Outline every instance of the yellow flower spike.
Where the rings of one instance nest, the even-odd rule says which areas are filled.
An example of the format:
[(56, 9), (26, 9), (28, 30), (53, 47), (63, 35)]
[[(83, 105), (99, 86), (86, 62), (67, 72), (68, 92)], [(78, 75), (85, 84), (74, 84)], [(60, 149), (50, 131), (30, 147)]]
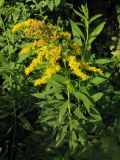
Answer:
[(66, 31), (67, 32), (62, 31), (61, 33), (60, 31), (60, 36), (66, 37), (66, 38), (70, 40), (71, 36), (71, 34), (70, 33)]
[(60, 54), (61, 52), (61, 47), (59, 46), (52, 46), (51, 50), (50, 51), (50, 62), (53, 66), (55, 64), (57, 60), (61, 58)]
[(34, 23), (35, 20), (33, 19), (29, 19), (23, 22), (23, 27), (27, 28), (28, 27), (33, 23)]
[(47, 83), (47, 82), (51, 77), (51, 76), (60, 70), (60, 66), (57, 64), (53, 67), (51, 67), (47, 68), (43, 74), (44, 75), (40, 78), (35, 80), (34, 82), (34, 86), (36, 86)]
[(44, 77), (37, 79), (34, 81), (34, 86), (39, 86), (37, 85), (41, 86), (39, 85), (44, 84), (47, 82), (47, 77), (44, 76)]
[(24, 22), (21, 22), (17, 24), (12, 28), (12, 32), (16, 32), (22, 27)]
[(21, 28), (25, 27), (29, 27), (30, 26), (33, 21), (34, 23), (34, 20), (32, 19), (28, 19), (27, 21), (23, 21), (15, 25), (14, 26), (12, 30), (12, 32), (16, 32), (17, 31)]
[(37, 66), (43, 63), (44, 54), (40, 54), (42, 55), (39, 55), (35, 58), (33, 59), (30, 65), (26, 68), (25, 69), (25, 74), (28, 75), (33, 71), (34, 71)]
[(76, 69), (75, 71), (74, 69), (74, 73), (83, 80), (83, 81), (88, 80), (89, 76), (82, 72), (81, 71), (80, 69)]
[(87, 62), (80, 62), (80, 68), (86, 69), (86, 70), (99, 73), (100, 74), (104, 73), (103, 72), (100, 68), (98, 68), (90, 66), (89, 65)]
[(28, 47), (26, 47), (22, 49), (19, 54), (22, 55), (26, 54), (30, 52), (30, 48)]
[(89, 69), (87, 70), (95, 72), (102, 74), (103, 73), (101, 69), (99, 68), (89, 66)]
[(80, 64), (76, 61), (76, 57), (75, 56), (72, 56), (68, 57), (67, 61), (68, 59), (68, 64), (73, 71), (74, 74), (79, 77), (83, 80), (87, 80), (89, 78), (88, 75), (84, 74), (86, 73), (81, 72), (80, 68), (79, 70)]

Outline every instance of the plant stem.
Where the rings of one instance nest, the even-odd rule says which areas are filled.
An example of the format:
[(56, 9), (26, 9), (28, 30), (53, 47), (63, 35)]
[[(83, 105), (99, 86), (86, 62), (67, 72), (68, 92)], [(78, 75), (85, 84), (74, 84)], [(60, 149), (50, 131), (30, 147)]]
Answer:
[(69, 116), (71, 114), (70, 103), (70, 88), (69, 81), (67, 85), (67, 90), (68, 102), (68, 108)]

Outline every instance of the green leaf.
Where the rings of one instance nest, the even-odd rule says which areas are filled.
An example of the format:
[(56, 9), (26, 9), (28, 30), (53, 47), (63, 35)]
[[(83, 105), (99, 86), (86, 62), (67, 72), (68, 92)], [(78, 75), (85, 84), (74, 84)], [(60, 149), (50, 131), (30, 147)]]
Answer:
[(102, 98), (104, 94), (101, 92), (99, 92), (93, 95), (92, 94), (92, 98), (94, 99), (94, 102), (96, 102)]
[(120, 14), (120, 5), (117, 5), (116, 8), (117, 14)]
[(84, 34), (83, 33), (79, 27), (77, 26), (75, 22), (74, 22), (70, 19), (69, 18), (71, 26), (73, 34), (73, 35), (75, 39), (81, 47), (82, 44), (81, 37), (84, 41), (85, 39)]
[(114, 60), (109, 59), (105, 58), (103, 58), (101, 59), (95, 60), (95, 63), (98, 64), (105, 64), (113, 62)]
[(91, 116), (95, 119), (91, 119), (88, 121), (95, 123), (93, 122), (98, 122), (102, 120), (101, 116), (99, 115), (93, 115)]
[(71, 149), (72, 148), (73, 149), (77, 147), (77, 136), (75, 131), (73, 129), (70, 136), (69, 144)]
[(59, 88), (63, 86), (53, 78), (51, 78), (48, 82), (48, 84), (52, 86), (53, 87)]
[(93, 30), (89, 36), (89, 40), (88, 41), (90, 45), (96, 38), (100, 33), (102, 31), (105, 24), (105, 22), (100, 23), (94, 30)]
[(99, 113), (96, 109), (95, 106), (90, 106), (86, 103), (84, 103), (84, 105), (88, 113), (90, 114), (91, 118), (89, 120), (90, 122), (94, 122), (101, 121), (101, 117)]
[(80, 119), (82, 119), (87, 120), (87, 119), (80, 110), (79, 108), (76, 108), (74, 112), (75, 115)]
[(53, 11), (54, 5), (54, 1), (52, 0), (50, 0), (48, 4), (48, 9), (49, 7), (50, 11)]
[(68, 104), (68, 100), (65, 102), (64, 102), (60, 109), (59, 116), (59, 122), (61, 122), (63, 118), (63, 116), (64, 116), (67, 109)]
[(117, 19), (120, 26), (120, 15), (119, 16), (118, 14)]
[(91, 101), (90, 97), (85, 94), (81, 92), (76, 92), (74, 88), (73, 87), (72, 85), (71, 90), (71, 94), (72, 94), (78, 99), (82, 101), (84, 102), (82, 103), (86, 103), (90, 106), (94, 106), (93, 102)]
[(92, 79), (92, 81), (91, 81), (94, 85), (98, 85), (102, 83), (108, 79), (104, 77), (94, 77), (96, 78)]
[(24, 55), (20, 55), (18, 61), (17, 62), (18, 64), (23, 62), (28, 56), (28, 54)]
[(68, 125), (67, 123), (66, 125), (62, 126), (62, 130), (59, 131), (56, 137), (56, 146), (58, 146), (63, 142), (65, 135), (66, 137)]
[(46, 99), (48, 95), (52, 94), (56, 94), (54, 93), (58, 92), (62, 90), (59, 88), (51, 88), (53, 89), (48, 89), (44, 91), (41, 93), (36, 93), (32, 94), (34, 97), (42, 99)]
[(77, 15), (84, 20), (86, 20), (86, 19), (81, 13), (74, 9), (73, 10), (75, 13)]
[(98, 18), (102, 16), (102, 14), (98, 14), (94, 15), (94, 16), (90, 18), (89, 23), (89, 24)]
[(5, 1), (4, 0), (0, 0), (0, 7), (2, 7), (3, 6)]
[(78, 98), (84, 102), (88, 104), (93, 106), (94, 105), (88, 96), (87, 96), (83, 93), (78, 92)]
[(82, 46), (82, 42), (81, 37), (79, 34), (79, 29), (77, 25), (71, 20), (70, 21), (70, 22), (72, 30), (73, 35), (76, 42), (81, 46)]
[(59, 5), (61, 0), (54, 0), (55, 2), (55, 6), (57, 7)]
[(86, 141), (84, 137), (80, 134), (79, 133), (78, 141), (84, 146), (85, 145), (85, 141)]
[(64, 84), (66, 80), (67, 79), (63, 76), (59, 74), (55, 74), (55, 76), (54, 74), (52, 78), (56, 80), (56, 81), (61, 83)]

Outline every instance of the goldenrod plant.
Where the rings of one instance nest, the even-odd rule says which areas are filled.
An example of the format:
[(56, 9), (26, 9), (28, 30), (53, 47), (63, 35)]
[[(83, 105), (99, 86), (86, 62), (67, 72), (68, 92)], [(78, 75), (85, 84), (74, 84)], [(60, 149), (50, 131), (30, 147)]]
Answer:
[[(66, 143), (66, 139), (68, 139), (69, 147), (74, 149), (78, 146), (79, 142), (83, 145), (85, 145), (87, 141), (84, 126), (88, 122), (92, 123), (96, 123), (101, 120), (101, 116), (95, 107), (95, 102), (100, 99), (103, 95), (101, 92), (91, 96), (88, 91), (87, 82), (95, 76), (99, 75), (104, 77), (104, 74), (101, 68), (93, 66), (91, 62), (84, 61), (81, 56), (82, 52), (81, 48), (77, 42), (71, 37), (71, 33), (67, 31), (63, 31), (63, 29), (58, 26), (55, 26), (50, 23), (43, 20), (28, 19), (17, 24), (13, 27), (12, 31), (16, 34), (22, 34), (22, 37), (28, 39), (29, 43), (19, 51), (19, 59), (23, 58), (22, 63), (24, 63), (24, 74), (31, 79), (31, 83), (33, 81), (35, 87), (46, 88), (40, 93), (35, 93), (32, 95), (41, 99), (39, 107), (43, 110), (40, 116), (40, 123), (45, 123), (50, 126), (53, 127), (56, 133), (54, 136), (56, 136), (56, 146)], [(86, 114), (89, 114), (88, 118)], [(25, 65), (27, 62), (27, 66)], [(41, 86), (44, 85), (44, 87)]]
[[(119, 159), (119, 130), (119, 103), (120, 93), (118, 88), (119, 84), (118, 61), (119, 49), (116, 45), (112, 53), (114, 54), (111, 58), (105, 57), (104, 49), (106, 48), (106, 43), (103, 47), (101, 42), (106, 32), (103, 28), (107, 26), (102, 18), (100, 14), (90, 17), (88, 10), (87, 5), (82, 5), (80, 9), (77, 4), (81, 5), (81, 1), (73, 1), (69, 2), (65, 0), (21, 0), (17, 2), (13, 0), (0, 0), (0, 78), (1, 82), (0, 87), (0, 160), (24, 160), (28, 159), (41, 160), (68, 160), (91, 159), (95, 160), (101, 158), (105, 160), (110, 159)], [(95, 48), (96, 43), (102, 48), (98, 52)], [(101, 33), (102, 37), (96, 37)], [(98, 9), (95, 5), (95, 11)], [(99, 60), (95, 57), (101, 57)], [(96, 41), (100, 38), (101, 41)]]

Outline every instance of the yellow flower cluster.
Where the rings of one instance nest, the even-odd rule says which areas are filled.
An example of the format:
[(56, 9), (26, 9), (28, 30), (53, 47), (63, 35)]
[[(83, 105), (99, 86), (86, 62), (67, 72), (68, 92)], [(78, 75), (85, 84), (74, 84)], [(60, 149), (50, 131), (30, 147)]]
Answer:
[(102, 72), (103, 71), (99, 68), (88, 66), (90, 65), (86, 62), (84, 62), (80, 61), (82, 62), (78, 62), (77, 63), (76, 58), (75, 56), (71, 56), (67, 58), (68, 63), (69, 67), (74, 71), (72, 72), (83, 80), (87, 80), (89, 77), (89, 76), (82, 72), (82, 69), (86, 70), (85, 69), (89, 71), (97, 72), (101, 74)]
[(86, 62), (77, 62), (76, 60), (76, 56), (81, 54), (80, 53), (80, 48), (78, 44), (73, 40), (71, 39), (71, 35), (68, 31), (63, 31), (60, 27), (56, 26), (53, 26), (53, 25), (49, 23), (45, 23), (45, 21), (44, 20), (40, 21), (32, 19), (16, 24), (11, 31), (15, 32), (22, 28), (25, 37), (28, 38), (32, 39), (32, 42), (30, 43), (20, 51), (20, 55), (22, 55), (32, 53), (32, 57), (33, 55), (34, 57), (31, 62), (25, 69), (25, 73), (27, 76), (32, 72), (39, 68), (39, 66), (43, 65), (42, 69), (45, 70), (42, 74), (42, 76), (34, 81), (35, 86), (47, 83), (47, 82), (51, 77), (55, 73), (60, 71), (60, 62), (63, 61), (64, 65), (67, 63), (71, 70), (72, 69), (74, 74), (79, 77), (83, 80), (86, 80), (90, 77), (83, 72), (84, 69), (95, 72), (102, 73), (101, 69), (94, 67), (88, 66), (90, 65)]
[(101, 69), (99, 68), (94, 67), (90, 66), (88, 66), (90, 65), (86, 62), (81, 61), (80, 64), (80, 68), (86, 69), (86, 70), (99, 73), (100, 74), (102, 74), (103, 73)]
[(25, 47), (20, 51), (20, 55), (28, 54), (30, 51), (35, 50), (33, 51), (38, 52), (39, 48), (41, 48), (41, 47), (46, 45), (46, 42), (42, 39), (40, 39), (40, 40), (32, 42), (33, 43), (28, 43), (30, 44)]
[(21, 28), (23, 27), (28, 28), (30, 25), (31, 24), (35, 21), (33, 19), (29, 19), (26, 21), (24, 21), (17, 24), (13, 27), (12, 32), (16, 32), (17, 31)]
[(61, 51), (61, 47), (59, 46), (53, 46), (51, 50), (50, 51), (50, 58), (51, 56), (50, 63), (53, 67), (54, 65), (57, 61), (58, 60), (61, 58), (61, 54), (60, 56)]
[(71, 36), (71, 34), (70, 33), (66, 31), (67, 32), (60, 32), (60, 36), (63, 36), (70, 40)]
[(40, 54), (35, 58), (33, 59), (29, 66), (25, 68), (25, 74), (28, 75), (33, 71), (35, 70), (37, 66), (43, 63), (44, 54), (44, 50), (43, 53), (41, 50), (41, 54)]
[(80, 63), (76, 61), (76, 57), (75, 56), (71, 56), (67, 58), (68, 63), (69, 67), (74, 71), (72, 72), (83, 80), (87, 80), (88, 78), (88, 77), (85, 73), (81, 72), (80, 65)]
[(52, 49), (48, 49), (48, 46), (44, 46), (38, 50), (37, 49), (38, 54), (37, 52), (38, 56), (37, 57), (33, 59), (29, 66), (26, 68), (25, 69), (25, 74), (28, 75), (32, 72), (37, 68), (37, 66), (42, 64), (44, 60), (49, 60), (49, 64), (52, 66), (56, 67), (57, 60), (60, 58), (60, 54), (61, 50), (60, 46), (54, 46), (50, 48)]
[(51, 77), (51, 76), (60, 70), (60, 65), (57, 64), (51, 67), (47, 68), (43, 74), (42, 78), (36, 79), (34, 82), (34, 86), (41, 85), (41, 84), (45, 84)]

